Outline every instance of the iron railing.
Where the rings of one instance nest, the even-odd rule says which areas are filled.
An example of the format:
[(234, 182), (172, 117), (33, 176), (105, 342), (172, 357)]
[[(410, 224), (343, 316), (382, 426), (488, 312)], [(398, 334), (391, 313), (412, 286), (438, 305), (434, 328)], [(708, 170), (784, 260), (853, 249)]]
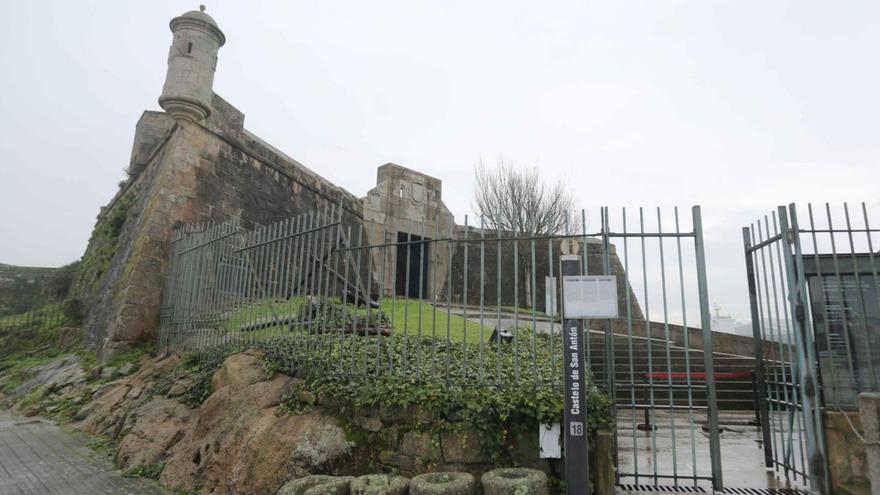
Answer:
[(755, 349), (765, 464), (791, 480), (801, 480), (822, 493), (829, 493), (829, 478), (823, 427), (823, 411), (857, 408), (859, 392), (878, 390), (880, 382), (880, 289), (880, 255), (876, 251), (880, 229), (872, 228), (867, 206), (862, 202), (854, 213), (846, 202), (838, 208), (826, 203), (822, 207), (806, 206), (806, 219), (796, 205), (782, 206), (743, 230)]
[[(525, 383), (561, 387), (561, 357), (558, 316), (547, 316), (547, 304), (556, 305), (555, 275), (559, 241), (570, 238), (587, 244), (586, 234), (537, 235), (476, 229), (467, 225), (444, 232), (407, 232), (403, 241), (370, 243), (362, 225), (343, 225), (340, 208), (333, 206), (246, 231), (234, 223), (186, 226), (173, 234), (169, 277), (161, 313), (160, 346), (181, 351), (200, 351), (225, 344), (240, 347), (269, 343), (295, 368), (333, 366), (344, 355), (352, 373), (411, 376), (416, 379), (452, 381), (464, 379), (481, 384), (503, 385)], [(551, 280), (551, 289), (537, 282)]]
[(0, 315), (0, 332), (10, 331), (17, 329), (26, 329), (53, 328), (65, 323), (67, 319), (64, 314), (60, 303), (54, 303), (36, 306), (21, 312), (3, 315)]
[[(274, 354), (291, 369), (343, 372), (354, 378), (383, 376), (469, 387), (540, 387), (562, 392), (562, 345), (559, 292), (559, 258), (562, 241), (573, 241), (582, 257), (584, 275), (616, 275), (620, 318), (589, 321), (585, 359), (594, 372), (593, 387), (610, 396), (618, 423), (616, 442), (619, 480), (675, 486), (708, 483), (721, 488), (721, 471), (710, 319), (699, 207), (685, 220), (676, 210), (623, 210), (613, 215), (606, 207), (590, 218), (585, 210), (570, 216), (561, 232), (551, 234), (490, 230), (485, 221), (440, 229), (441, 222), (414, 222), (400, 231), (371, 234), (361, 224), (346, 225), (338, 207), (332, 206), (247, 231), (237, 224), (189, 225), (175, 232), (161, 316), (160, 347), (180, 352), (207, 352), (215, 348), (258, 346)], [(639, 431), (645, 411), (661, 430)], [(669, 331), (684, 331), (684, 345), (672, 345)], [(668, 427), (672, 433), (671, 455), (657, 455), (667, 440)], [(688, 345), (695, 332), (702, 338), (699, 350)], [(696, 432), (701, 421), (708, 423), (708, 438)], [(696, 452), (709, 450), (708, 460)]]

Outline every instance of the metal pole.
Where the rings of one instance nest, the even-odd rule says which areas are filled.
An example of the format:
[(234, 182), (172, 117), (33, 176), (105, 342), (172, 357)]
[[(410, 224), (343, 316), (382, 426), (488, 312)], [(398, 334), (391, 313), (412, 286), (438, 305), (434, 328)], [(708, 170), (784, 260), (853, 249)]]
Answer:
[[(636, 404), (634, 363), (633, 352), (633, 326), (631, 293), (629, 279), (631, 275), (629, 261), (629, 249), (627, 233), (627, 215), (625, 206), (621, 211), (622, 227), (624, 235), (623, 239), (624, 253), (623, 264), (627, 280), (625, 287), (626, 316), (627, 330), (627, 352), (630, 390), (630, 426), (632, 446), (633, 471), (635, 485), (639, 483), (638, 474), (639, 470), (638, 459), (638, 442), (636, 434), (637, 429), (635, 404)], [(619, 483), (619, 452), (615, 450), (615, 466), (617, 470)], [(615, 427), (615, 437), (620, 429)], [(614, 445), (619, 445), (616, 440)], [(650, 339), (646, 339), (649, 344)]]
[[(584, 320), (565, 318), (563, 322), (564, 344), (564, 359), (563, 374), (565, 394), (564, 400), (565, 406), (564, 412), (566, 493), (572, 495), (590, 494), (586, 404), (587, 405), (586, 377), (587, 372), (584, 356)], [(566, 276), (580, 276), (582, 271), (580, 256), (571, 254), (560, 256), (560, 272), (563, 282), (563, 295)], [(563, 315), (565, 315), (565, 302), (563, 296)]]
[[(611, 405), (611, 417), (616, 419), (617, 411), (616, 366), (614, 348), (614, 337), (611, 319), (607, 319), (604, 323), (604, 345), (607, 385), (608, 389), (607, 391)], [(602, 240), (602, 259), (603, 263), (602, 270), (602, 275), (611, 275), (610, 264), (610, 240), (609, 236), (610, 230), (608, 212), (607, 206), (600, 209)], [(584, 257), (588, 258), (587, 244), (584, 240)], [(589, 329), (587, 329), (587, 347), (590, 344)], [(587, 265), (585, 261), (584, 265), (586, 274)]]
[(709, 309), (705, 255), (700, 207), (695, 205), (692, 210), (693, 225), (695, 238), (695, 250), (702, 332), (703, 336), (704, 356), (707, 392), (707, 410), (710, 432), (710, 458), (712, 469), (712, 482), (714, 490), (723, 490), (723, 484), (718, 423), (717, 399), (714, 373), (713, 354), (713, 343), (711, 327), (711, 317)]
[(743, 237), (749, 295), (755, 352), (756, 368), (755, 376), (756, 384), (755, 390), (758, 407), (758, 418), (761, 428), (765, 467), (773, 467), (772, 441), (770, 434), (769, 416), (766, 399), (763, 340), (761, 332), (758, 310), (758, 299), (756, 285), (753, 255), (749, 227), (743, 227)]
[[(693, 391), (691, 375), (690, 346), (690, 338), (687, 314), (686, 292), (683, 265), (682, 260), (681, 237), (676, 236), (676, 250), (677, 258), (681, 301), (682, 323), (684, 334), (684, 351), (687, 392), (688, 422), (690, 434), (692, 475), (694, 487), (697, 487), (697, 465), (694, 417)], [(674, 207), (675, 227), (675, 233), (680, 235), (680, 224), (678, 207)], [(629, 297), (629, 291), (627, 291), (627, 297)]]
[(815, 368), (816, 361), (813, 351), (811, 324), (806, 317), (808, 304), (803, 269), (802, 253), (799, 241), (799, 228), (794, 204), (790, 204), (788, 208), (791, 218), (792, 241), (796, 251), (792, 254), (792, 246), (788, 240), (789, 229), (788, 222), (788, 215), (784, 206), (778, 207), (781, 232), (783, 236), (783, 248), (789, 287), (789, 300), (794, 321), (801, 398), (810, 474), (810, 487), (823, 495), (830, 494), (830, 479), (827, 473), (828, 466), (825, 454), (823, 424), (817, 396), (818, 384)]
[[(650, 312), (650, 302), (646, 248), (646, 240), (644, 218), (644, 210), (641, 206), (639, 209), (639, 233), (641, 252), (641, 265), (643, 277), (644, 308), (645, 324), (645, 335), (647, 346), (648, 382), (649, 407), (653, 412), (655, 405), (655, 392), (653, 366), (653, 342)], [(656, 428), (652, 427), (647, 431), (651, 431), (650, 435), (651, 447), (650, 446), (652, 475), (654, 486), (658, 484), (659, 479), (658, 475), (657, 442)]]

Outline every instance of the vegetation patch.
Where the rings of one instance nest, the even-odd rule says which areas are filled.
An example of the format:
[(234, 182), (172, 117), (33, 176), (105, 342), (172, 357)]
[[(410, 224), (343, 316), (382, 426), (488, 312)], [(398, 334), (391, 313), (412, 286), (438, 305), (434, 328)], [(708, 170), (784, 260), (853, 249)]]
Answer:
[[(32, 369), (68, 353), (82, 351), (82, 334), (78, 328), (66, 326), (70, 322), (63, 318), (57, 318), (51, 315), (58, 311), (58, 305), (48, 305), (41, 308), (40, 316), (22, 320), (22, 315), (9, 315), (0, 319), (7, 319), (22, 322), (0, 331), (0, 393), (8, 394), (33, 375)], [(0, 327), (4, 326), (0, 320)]]
[(88, 248), (82, 259), (74, 283), (76, 289), (74, 293), (82, 295), (87, 299), (94, 297), (99, 287), (99, 282), (104, 274), (108, 271), (111, 262), (118, 249), (121, 234), (124, 227), (131, 215), (135, 195), (130, 193), (124, 195), (112, 204), (110, 211), (100, 216), (89, 241)]
[[(22, 411), (37, 412), (58, 421), (69, 420), (90, 398), (92, 393), (103, 383), (116, 377), (116, 375), (102, 375), (96, 371), (104, 369), (121, 369), (128, 363), (137, 363), (142, 355), (156, 351), (153, 343), (144, 344), (114, 353), (104, 363), (100, 363), (95, 353), (88, 350), (83, 346), (81, 328), (63, 312), (63, 304), (53, 304), (38, 308), (39, 317), (24, 319), (19, 315), (10, 315), (2, 318), (18, 318), (15, 326), (0, 330), (0, 396)], [(56, 390), (33, 381), (38, 373), (46, 373), (49, 380), (53, 373), (79, 373), (76, 367), (82, 370), (74, 389)], [(34, 388), (29, 390), (20, 388), (29, 381)]]
[(93, 435), (91, 440), (85, 446), (100, 456), (113, 457), (118, 449), (118, 445), (116, 441), (109, 437), (100, 435)]
[(226, 357), (239, 351), (240, 347), (227, 345), (220, 346), (210, 353), (189, 353), (183, 356), (173, 373), (159, 379), (150, 391), (151, 395), (165, 395), (169, 393), (173, 385), (183, 378), (187, 378), (189, 385), (178, 399), (190, 408), (195, 408), (202, 404), (211, 394), (211, 382), (213, 375), (220, 367)]
[(147, 478), (155, 480), (158, 480), (166, 463), (162, 462), (155, 464), (142, 464), (131, 468), (124, 473), (123, 474), (124, 477), (133, 478)]
[[(515, 332), (514, 342), (494, 343), (490, 346), (408, 335), (368, 336), (337, 333), (317, 335), (295, 330), (275, 333), (271, 339), (256, 339), (202, 353), (201, 369), (215, 371), (226, 355), (251, 347), (263, 350), (267, 371), (283, 371), (301, 378), (284, 398), (277, 414), (303, 414), (329, 397), (339, 404), (340, 417), (355, 416), (365, 410), (380, 408), (390, 411), (420, 410), (419, 418), (400, 416), (399, 426), (431, 433), (435, 439), (442, 433), (458, 433), (465, 430), (476, 431), (493, 463), (510, 463), (521, 434), (533, 434), (540, 424), (559, 421), (563, 410), (561, 337), (533, 333), (526, 327)], [(608, 398), (588, 381), (587, 413), (591, 419), (589, 432), (613, 426)], [(354, 442), (367, 442), (368, 434), (353, 420), (342, 423)], [(186, 361), (199, 359), (191, 355)]]
[(132, 204), (132, 196), (123, 196), (113, 208), (103, 219), (97, 226), (101, 233), (109, 237), (114, 239), (118, 237), (128, 217)]
[(276, 411), (276, 415), (299, 415), (307, 413), (313, 410), (317, 400), (315, 394), (309, 390), (307, 386), (301, 382), (296, 382), (290, 388), (287, 393), (283, 396), (280, 404)]

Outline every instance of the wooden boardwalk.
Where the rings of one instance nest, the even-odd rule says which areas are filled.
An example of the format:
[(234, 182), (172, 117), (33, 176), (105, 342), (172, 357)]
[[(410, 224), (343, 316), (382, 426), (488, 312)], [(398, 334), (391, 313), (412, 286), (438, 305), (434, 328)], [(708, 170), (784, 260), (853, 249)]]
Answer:
[(36, 418), (20, 418), (0, 409), (0, 494), (18, 495), (69, 494), (157, 495), (169, 493), (150, 480), (125, 478), (120, 471), (116, 470), (108, 457), (97, 453), (87, 447), (88, 436), (65, 431), (48, 421)]

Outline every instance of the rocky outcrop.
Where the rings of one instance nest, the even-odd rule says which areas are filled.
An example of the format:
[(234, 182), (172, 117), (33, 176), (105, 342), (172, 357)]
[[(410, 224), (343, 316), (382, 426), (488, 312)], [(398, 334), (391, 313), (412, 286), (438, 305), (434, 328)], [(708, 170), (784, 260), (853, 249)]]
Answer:
[(160, 481), (169, 487), (193, 491), (200, 487), (203, 493), (272, 493), (294, 474), (298, 476), (327, 471), (352, 451), (353, 444), (345, 440), (345, 433), (337, 424), (336, 418), (318, 411), (298, 416), (276, 415), (277, 406), (294, 379), (280, 373), (268, 378), (257, 353), (242, 353), (228, 358), (212, 378), (212, 394), (197, 410), (192, 425), (171, 449)]
[(261, 354), (255, 351), (248, 351), (241, 353), (232, 355), (226, 358), (219, 370), (212, 375), (211, 384), (212, 390), (215, 392), (223, 389), (227, 387), (238, 387), (250, 385), (267, 380), (267, 374), (259, 362)]
[[(82, 402), (70, 414), (78, 428), (116, 440), (115, 462), (122, 470), (156, 473), (161, 483), (172, 489), (203, 494), (260, 494), (277, 492), (318, 494), (335, 493), (392, 493), (401, 480), (382, 477), (363, 478), (349, 487), (350, 478), (381, 470), (411, 476), (432, 471), (462, 471), (477, 475), (496, 466), (481, 436), (459, 423), (442, 422), (449, 430), (438, 427), (438, 416), (423, 406), (354, 408), (338, 398), (308, 391), (300, 379), (268, 371), (260, 351), (248, 351), (228, 356), (217, 369), (206, 369), (172, 356), (143, 357), (134, 365), (107, 366), (84, 372), (77, 357), (63, 357), (35, 369), (31, 379), (21, 384), (22, 393), (48, 395), (65, 403), (75, 396)], [(537, 459), (535, 446), (514, 460), (519, 464), (545, 467), (548, 461)], [(34, 401), (35, 414), (48, 411), (46, 402)], [(423, 483), (426, 489), (438, 488), (437, 477), (432, 477)], [(332, 475), (337, 477), (328, 480), (314, 475)]]
[(139, 417), (140, 407), (156, 397), (158, 385), (172, 374), (178, 363), (177, 356), (150, 358), (145, 357), (141, 359), (138, 371), (128, 376), (106, 383), (94, 393), (92, 400), (77, 412), (74, 419), (79, 421), (78, 426), (87, 431), (116, 439), (122, 439), (130, 430)]
[(176, 400), (164, 398), (157, 398), (146, 403), (131, 413), (134, 418), (134, 423), (130, 430), (121, 440), (115, 458), (117, 466), (125, 470), (140, 466), (156, 465), (161, 463), (166, 456), (168, 451), (183, 437), (187, 427), (192, 423), (194, 412)]
[(210, 394), (202, 404), (194, 408), (188, 407), (183, 400), (193, 387), (199, 387), (199, 380), (193, 372), (180, 372), (177, 357), (160, 357), (142, 361), (137, 372), (104, 385), (94, 393), (92, 400), (77, 412), (78, 427), (119, 441), (115, 461), (124, 470), (145, 466), (161, 466), (160, 481), (171, 488), (209, 494), (275, 492), (287, 479), (317, 473), (339, 471), (339, 465), (356, 466), (348, 460), (355, 447), (338, 424), (335, 415), (319, 410), (297, 416), (277, 414), (278, 405), (295, 379), (281, 374), (267, 375), (258, 352), (244, 352), (228, 357), (210, 379)]
[[(86, 382), (86, 374), (80, 365), (80, 358), (75, 355), (66, 355), (42, 365), (30, 369), (31, 377), (16, 387), (5, 399), (9, 401), (13, 401), (35, 391), (44, 386), (47, 393), (55, 393), (60, 397), (65, 398), (75, 395), (78, 388)], [(22, 410), (15, 410), (26, 415), (28, 411)]]

